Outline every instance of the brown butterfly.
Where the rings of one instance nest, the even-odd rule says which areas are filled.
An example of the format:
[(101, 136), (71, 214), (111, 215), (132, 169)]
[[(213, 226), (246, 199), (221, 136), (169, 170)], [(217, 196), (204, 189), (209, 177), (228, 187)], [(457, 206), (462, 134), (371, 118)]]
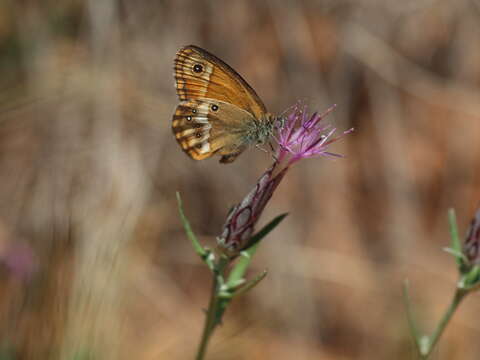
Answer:
[(262, 144), (268, 141), (274, 130), (277, 118), (268, 112), (265, 106), (256, 93), (240, 75), (228, 65), (218, 58), (200, 47), (190, 45), (178, 50), (174, 63), (174, 73), (176, 84), (176, 88), (180, 103), (177, 107), (173, 119), (172, 128), (178, 142), (184, 151), (192, 158), (196, 160), (201, 160), (216, 154), (221, 156), (220, 163), (232, 163), (250, 144)]

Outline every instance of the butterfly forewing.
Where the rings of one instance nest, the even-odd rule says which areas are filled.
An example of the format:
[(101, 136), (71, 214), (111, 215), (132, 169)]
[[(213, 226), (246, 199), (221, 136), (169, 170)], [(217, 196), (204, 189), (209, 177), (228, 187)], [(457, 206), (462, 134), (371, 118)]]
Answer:
[(237, 106), (251, 113), (256, 118), (260, 120), (265, 116), (266, 109), (263, 103), (256, 93), (240, 75), (228, 65), (218, 58), (205, 50), (195, 46), (191, 45), (181, 49), (177, 54), (175, 61), (175, 76), (178, 96), (180, 100), (204, 98), (208, 98), (215, 99), (227, 102)]

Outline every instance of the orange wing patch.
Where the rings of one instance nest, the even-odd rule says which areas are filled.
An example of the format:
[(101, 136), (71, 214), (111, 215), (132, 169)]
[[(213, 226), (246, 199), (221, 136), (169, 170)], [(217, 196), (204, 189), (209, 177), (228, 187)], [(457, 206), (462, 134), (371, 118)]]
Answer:
[(174, 65), (177, 93), (181, 100), (209, 98), (224, 101), (233, 104), (250, 113), (259, 120), (264, 120), (266, 109), (263, 103), (255, 92), (241, 76), (228, 65), (218, 58), (203, 49), (192, 45), (183, 48), (178, 51)]

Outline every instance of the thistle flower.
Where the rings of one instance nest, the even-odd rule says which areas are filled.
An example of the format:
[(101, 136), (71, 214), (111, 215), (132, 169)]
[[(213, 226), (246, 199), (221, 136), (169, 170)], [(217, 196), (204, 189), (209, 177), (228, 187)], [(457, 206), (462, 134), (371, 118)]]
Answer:
[[(325, 116), (333, 110), (334, 106), (321, 115), (315, 113), (309, 117), (306, 107), (301, 108), (297, 105), (283, 121), (283, 125), (278, 130), (277, 140), (278, 146), (273, 165), (260, 177), (255, 186), (243, 200), (231, 209), (224, 224), (222, 234), (216, 239), (220, 250), (231, 256), (235, 256), (241, 251), (252, 245), (252, 236), (255, 226), (265, 207), (289, 168), (294, 163), (302, 159), (317, 156), (342, 156), (327, 151), (328, 145), (342, 137), (331, 138), (336, 129), (319, 123)], [(344, 135), (353, 130), (344, 131)]]
[(287, 167), (304, 158), (308, 158), (318, 156), (328, 156), (341, 157), (341, 155), (327, 151), (328, 146), (332, 143), (338, 140), (343, 136), (353, 131), (353, 128), (343, 132), (343, 135), (332, 138), (337, 128), (332, 128), (331, 125), (321, 123), (325, 116), (329, 114), (337, 105), (330, 107), (327, 111), (320, 115), (316, 112), (309, 116), (306, 106), (302, 107), (297, 105), (288, 117), (284, 119), (284, 126), (279, 130), (277, 139), (278, 147), (276, 156), (279, 162), (286, 161)]
[(470, 263), (471, 264), (476, 265), (480, 264), (480, 207), (476, 213), (474, 217), (471, 221), (464, 244), (463, 249), (464, 254)]

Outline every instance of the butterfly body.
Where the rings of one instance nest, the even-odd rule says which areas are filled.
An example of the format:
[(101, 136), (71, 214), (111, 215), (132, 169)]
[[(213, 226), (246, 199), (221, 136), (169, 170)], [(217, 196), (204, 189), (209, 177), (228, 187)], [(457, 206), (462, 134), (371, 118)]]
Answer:
[(231, 162), (250, 145), (266, 143), (273, 133), (277, 118), (267, 112), (263, 103), (253, 89), (234, 70), (221, 60), (201, 48), (192, 45), (179, 49), (175, 61), (175, 76), (177, 93), (180, 101), (173, 117), (172, 129), (179, 144), (186, 153), (194, 159), (201, 160), (216, 154), (221, 156), (220, 162), (225, 163)]

